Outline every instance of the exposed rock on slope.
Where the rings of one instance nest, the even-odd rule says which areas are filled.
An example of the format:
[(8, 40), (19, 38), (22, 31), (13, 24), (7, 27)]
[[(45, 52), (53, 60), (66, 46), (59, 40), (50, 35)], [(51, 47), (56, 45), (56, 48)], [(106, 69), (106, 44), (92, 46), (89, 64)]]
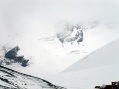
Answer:
[(28, 61), (29, 63), (29, 59), (24, 58), (23, 54), (22, 56), (18, 56), (17, 54), (20, 49), (18, 46), (15, 46), (15, 47), (7, 51), (5, 51), (5, 55), (4, 53), (3, 58), (0, 59), (0, 65), (3, 65), (1, 66), (5, 65), (9, 65), (13, 63), (18, 63), (23, 67), (25, 67), (29, 65)]
[(62, 48), (63, 47), (63, 43), (66, 42), (71, 42), (72, 45), (74, 41), (77, 41), (78, 45), (80, 41), (81, 43), (83, 40), (83, 33), (82, 29), (78, 28), (80, 27), (73, 26), (67, 29), (67, 30), (60, 33), (57, 33), (57, 37), (62, 44)]
[(8, 68), (1, 66), (0, 67), (0, 89), (65, 89), (65, 88), (58, 86), (55, 85), (47, 81), (40, 78), (39, 78), (29, 75), (21, 73), (18, 72)]

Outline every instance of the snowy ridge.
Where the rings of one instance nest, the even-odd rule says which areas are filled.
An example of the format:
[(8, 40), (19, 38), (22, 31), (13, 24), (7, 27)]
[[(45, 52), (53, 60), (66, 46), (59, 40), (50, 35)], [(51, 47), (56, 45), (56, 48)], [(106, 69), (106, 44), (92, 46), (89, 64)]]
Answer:
[(3, 89), (8, 87), (14, 89), (48, 89), (46, 88), (51, 89), (65, 89), (62, 87), (54, 85), (51, 83), (47, 81), (40, 78), (39, 78), (29, 75), (21, 73), (18, 72), (8, 68), (1, 66), (0, 67), (0, 88), (4, 88)]

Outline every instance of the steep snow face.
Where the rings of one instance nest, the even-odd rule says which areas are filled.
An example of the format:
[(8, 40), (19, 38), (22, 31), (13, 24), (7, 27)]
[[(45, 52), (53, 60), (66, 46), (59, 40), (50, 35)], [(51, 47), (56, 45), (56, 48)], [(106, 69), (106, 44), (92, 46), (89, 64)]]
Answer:
[[(118, 56), (119, 50), (119, 39), (116, 39), (118, 40), (112, 42), (104, 47), (96, 51), (95, 51), (86, 57), (75, 63), (71, 66), (68, 68), (63, 72), (57, 75), (48, 77), (46, 78), (54, 83), (59, 84), (57, 85), (67, 86), (79, 89), (94, 89), (95, 86), (102, 86), (104, 84), (108, 85), (109, 84), (114, 81), (119, 81), (119, 69), (118, 71), (119, 63), (119, 54)], [(58, 78), (58, 82), (57, 80)]]
[(103, 66), (115, 64), (119, 63), (119, 59), (118, 61), (119, 57), (119, 54), (118, 56), (119, 50), (119, 39), (115, 41), (114, 41), (102, 48), (97, 50), (98, 51), (95, 51), (90, 54), (84, 58), (79, 61), (75, 63), (64, 71), (65, 72), (79, 70), (90, 68), (98, 67), (99, 66)]
[[(48, 58), (48, 54), (49, 55), (50, 63), (51, 63), (53, 64), (48, 67), (48, 68), (52, 68), (51, 67), (55, 69), (56, 67), (57, 69), (57, 70), (61, 71), (63, 70), (77, 61), (78, 61), (82, 58), (90, 53), (95, 50), (97, 50), (97, 49), (102, 47), (116, 39), (119, 38), (118, 31), (118, 29), (110, 29), (103, 24), (99, 24), (98, 26), (92, 29), (88, 29), (83, 32), (84, 33), (83, 42), (82, 42), (79, 44), (76, 43), (78, 42), (74, 42), (71, 46), (71, 44), (67, 42), (63, 44), (64, 47), (63, 48), (61, 43), (57, 38), (54, 37), (54, 39), (49, 41), (48, 39), (46, 40), (47, 39), (41, 40), (39, 40), (39, 47), (40, 45), (39, 50), (41, 47), (43, 51), (42, 54), (46, 54)], [(47, 67), (49, 64), (48, 62)], [(46, 62), (47, 64), (47, 59)]]
[(4, 89), (8, 88), (12, 89), (10, 88), (15, 89), (48, 89), (46, 88), (51, 89), (65, 89), (65, 88), (58, 86), (56, 86), (51, 83), (47, 81), (33, 76), (20, 73), (16, 71), (9, 69), (5, 67), (0, 66), (0, 89)]

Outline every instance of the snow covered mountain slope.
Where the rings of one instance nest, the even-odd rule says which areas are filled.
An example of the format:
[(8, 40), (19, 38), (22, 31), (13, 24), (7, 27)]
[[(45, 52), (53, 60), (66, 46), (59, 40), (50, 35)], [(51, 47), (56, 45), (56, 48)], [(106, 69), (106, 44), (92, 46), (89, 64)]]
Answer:
[(65, 72), (70, 71), (78, 70), (90, 68), (94, 68), (95, 67), (109, 65), (119, 63), (119, 54), (118, 56), (119, 50), (119, 39), (115, 41), (114, 41), (111, 43), (100, 49), (95, 52), (96, 51), (93, 52), (89, 55), (75, 63), (71, 66), (65, 70)]
[(75, 63), (60, 74), (53, 76), (48, 77), (45, 79), (52, 81), (52, 82), (61, 86), (66, 86), (73, 87), (79, 89), (94, 89), (95, 86), (98, 85), (100, 86), (104, 84), (109, 84), (113, 81), (119, 81), (119, 72), (118, 68), (119, 66), (119, 57), (118, 52), (119, 54), (119, 39), (115, 41), (114, 41), (106, 46), (94, 52), (83, 59)]
[(62, 87), (56, 86), (51, 83), (47, 81), (30, 75), (28, 75), (21, 73), (18, 72), (2, 66), (0, 66), (0, 89), (7, 89), (5, 88), (10, 89), (65, 89)]

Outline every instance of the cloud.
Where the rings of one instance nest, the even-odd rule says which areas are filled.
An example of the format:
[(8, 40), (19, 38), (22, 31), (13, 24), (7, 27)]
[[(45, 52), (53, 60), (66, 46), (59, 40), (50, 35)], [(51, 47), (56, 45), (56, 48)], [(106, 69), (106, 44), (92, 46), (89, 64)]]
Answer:
[(40, 29), (40, 25), (42, 26), (50, 24), (51, 25), (61, 20), (76, 21), (82, 20), (90, 18), (100, 19), (103, 20), (116, 22), (119, 18), (118, 16), (119, 14), (118, 10), (119, 8), (118, 1), (114, 0), (93, 0), (46, 0), (48, 1), (44, 0), (1, 0), (0, 5), (1, 3), (1, 8), (0, 13), (1, 11), (0, 20), (3, 22), (1, 22), (5, 27), (7, 29), (13, 31), (22, 32), (22, 28), (24, 30), (31, 28), (35, 28), (36, 30), (36, 27)]

